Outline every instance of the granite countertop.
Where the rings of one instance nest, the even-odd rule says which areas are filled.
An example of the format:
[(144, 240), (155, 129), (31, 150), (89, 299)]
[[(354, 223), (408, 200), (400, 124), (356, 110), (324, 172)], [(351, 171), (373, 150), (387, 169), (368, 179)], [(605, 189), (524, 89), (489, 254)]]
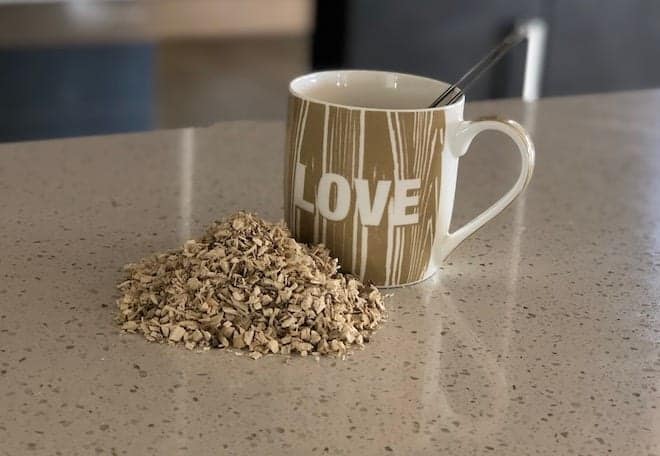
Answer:
[[(252, 122), (222, 123), (208, 128), (0, 145), (0, 391), (0, 454), (68, 455), (224, 454), (497, 455), (660, 455), (660, 323), (660, 90), (549, 99), (528, 105), (512, 100), (469, 104), (467, 117), (496, 113), (518, 119), (530, 129), (537, 145), (537, 172), (525, 196), (452, 253), (443, 271), (421, 285), (395, 290), (389, 300), (390, 318), (367, 347), (345, 360), (271, 356), (255, 361), (226, 352), (192, 353), (177, 347), (150, 344), (137, 335), (120, 335), (113, 321), (121, 265), (155, 251), (177, 247), (183, 240), (200, 233), (206, 224), (237, 209), (256, 210), (266, 218), (281, 218), (283, 124)], [(455, 216), (457, 226), (494, 201), (512, 183), (519, 164), (508, 140), (494, 134), (480, 137), (461, 162)]]

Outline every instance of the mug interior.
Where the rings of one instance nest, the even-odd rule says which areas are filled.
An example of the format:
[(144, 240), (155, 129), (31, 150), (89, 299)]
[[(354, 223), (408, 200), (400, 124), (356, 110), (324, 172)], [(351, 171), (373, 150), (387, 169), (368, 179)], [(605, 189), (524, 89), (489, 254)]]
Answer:
[[(289, 85), (291, 94), (310, 101), (341, 106), (351, 108), (364, 108), (372, 110), (415, 110), (426, 109), (450, 84), (424, 77), (407, 74), (381, 71), (355, 70), (340, 70), (314, 73), (295, 78)], [(452, 105), (462, 103), (462, 97)], [(443, 109), (448, 107), (444, 106), (434, 109)]]

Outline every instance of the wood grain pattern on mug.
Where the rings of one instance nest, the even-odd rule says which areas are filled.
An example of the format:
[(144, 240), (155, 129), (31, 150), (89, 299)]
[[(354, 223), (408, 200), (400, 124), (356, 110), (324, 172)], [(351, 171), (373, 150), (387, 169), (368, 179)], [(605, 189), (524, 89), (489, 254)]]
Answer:
[(285, 177), (285, 217), (295, 237), (300, 241), (325, 244), (340, 260), (343, 268), (367, 280), (386, 286), (413, 282), (425, 278), (435, 236), (441, 173), (441, 153), (443, 148), (445, 119), (443, 111), (389, 111), (354, 109), (312, 102), (291, 96), (289, 101)]

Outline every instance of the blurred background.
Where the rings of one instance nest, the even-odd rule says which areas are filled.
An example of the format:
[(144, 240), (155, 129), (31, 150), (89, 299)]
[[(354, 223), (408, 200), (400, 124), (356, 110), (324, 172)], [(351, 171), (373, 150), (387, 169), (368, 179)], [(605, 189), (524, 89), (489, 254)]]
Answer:
[(100, 0), (49, 1), (0, 0), (0, 142), (205, 125), (224, 120), (285, 118), (287, 83), (292, 77), (316, 69), (341, 68), (385, 69), (424, 75), (448, 81), (455, 80), (511, 30), (518, 27), (529, 35), (528, 45), (519, 46), (469, 91), (468, 100), (523, 96), (527, 100), (550, 96), (660, 87), (660, 0), (464, 0), (460, 2), (437, 0), (152, 0), (148, 1)]

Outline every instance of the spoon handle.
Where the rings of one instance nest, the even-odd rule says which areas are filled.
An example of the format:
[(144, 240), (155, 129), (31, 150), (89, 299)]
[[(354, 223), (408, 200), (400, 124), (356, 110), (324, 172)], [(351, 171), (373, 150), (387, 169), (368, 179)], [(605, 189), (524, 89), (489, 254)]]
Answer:
[(449, 87), (438, 96), (429, 107), (432, 108), (443, 105), (447, 105), (452, 103), (462, 96), (466, 89), (487, 70), (493, 65), (512, 48), (518, 44), (524, 39), (525, 36), (516, 31), (506, 37), (484, 57), (472, 67), (456, 82)]

